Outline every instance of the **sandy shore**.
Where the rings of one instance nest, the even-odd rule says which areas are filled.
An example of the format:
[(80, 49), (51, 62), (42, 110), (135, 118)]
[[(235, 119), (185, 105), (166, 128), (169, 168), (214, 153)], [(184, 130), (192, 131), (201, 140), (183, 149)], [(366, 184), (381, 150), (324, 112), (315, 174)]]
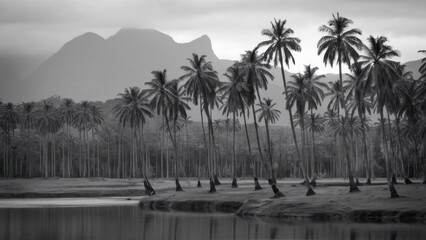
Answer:
[(230, 179), (222, 179), (222, 185), (217, 186), (217, 193), (208, 193), (208, 180), (202, 180), (203, 188), (196, 188), (196, 179), (182, 179), (181, 184), (185, 192), (174, 192), (174, 180), (152, 179), (151, 183), (158, 193), (154, 196), (143, 196), (143, 184), (141, 179), (86, 179), (36, 178), (38, 179), (0, 179), (0, 208), (57, 207), (102, 206), (112, 206), (139, 205), (144, 209), (190, 211), (214, 211), (235, 213), (241, 216), (261, 216), (291, 218), (307, 218), (323, 220), (332, 219), (348, 219), (356, 221), (381, 221), (385, 220), (408, 221), (426, 221), (426, 185), (420, 184), (421, 180), (415, 180), (416, 184), (410, 185), (400, 184), (396, 185), (397, 191), (403, 197), (391, 200), (384, 179), (374, 179), (375, 186), (360, 186), (361, 193), (348, 193), (347, 181), (340, 179), (320, 179), (315, 190), (317, 194), (309, 197), (305, 196), (306, 188), (300, 184), (301, 179), (288, 179), (278, 181), (278, 187), (285, 194), (285, 198), (272, 199), (273, 193), (266, 181), (261, 180), (262, 190), (254, 191), (252, 179), (240, 179), (238, 188), (232, 190)]

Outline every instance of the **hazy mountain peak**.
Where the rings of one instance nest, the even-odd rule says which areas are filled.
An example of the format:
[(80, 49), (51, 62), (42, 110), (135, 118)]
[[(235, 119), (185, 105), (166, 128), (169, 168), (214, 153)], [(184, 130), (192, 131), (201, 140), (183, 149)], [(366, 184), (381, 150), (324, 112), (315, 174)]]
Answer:
[(158, 41), (162, 43), (175, 43), (172, 37), (157, 30), (153, 29), (128, 28), (122, 28), (114, 35), (109, 38), (108, 37), (108, 41), (114, 41), (123, 42), (121, 41), (130, 42), (136, 42), (145, 43), (154, 41)]

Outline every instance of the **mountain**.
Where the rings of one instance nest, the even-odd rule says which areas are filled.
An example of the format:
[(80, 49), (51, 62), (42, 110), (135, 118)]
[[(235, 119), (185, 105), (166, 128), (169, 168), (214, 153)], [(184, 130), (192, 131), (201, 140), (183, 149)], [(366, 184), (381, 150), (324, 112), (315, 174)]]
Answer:
[[(152, 29), (121, 29), (114, 35), (106, 39), (94, 33), (89, 32), (75, 38), (65, 44), (44, 62), (26, 79), (20, 85), (20, 96), (24, 96), (21, 100), (39, 100), (55, 95), (72, 98), (77, 101), (85, 100), (96, 101), (104, 101), (115, 98), (119, 92), (130, 86), (138, 86), (144, 89), (144, 83), (152, 79), (151, 71), (167, 69), (168, 79), (180, 77), (183, 73), (180, 67), (188, 64), (187, 58), (192, 58), (192, 53), (205, 54), (222, 79), (227, 68), (232, 65), (233, 61), (220, 59), (215, 55), (210, 38), (204, 35), (188, 43), (177, 43), (170, 36)], [(270, 97), (276, 102), (282, 116), (277, 125), (288, 125), (289, 120), (285, 109), (282, 78), (279, 69), (272, 68), (271, 73), (275, 76), (275, 80), (270, 83), (266, 92), (262, 91), (262, 97)], [(190, 114), (195, 121), (200, 121), (198, 107), (192, 107)], [(324, 82), (334, 81), (338, 79), (338, 74), (327, 74)], [(407, 68), (412, 69), (418, 68), (419, 61), (408, 63)], [(217, 110), (213, 112), (216, 118), (224, 118)], [(322, 113), (326, 110), (326, 103), (317, 110)], [(292, 74), (286, 71), (286, 79), (289, 80)]]

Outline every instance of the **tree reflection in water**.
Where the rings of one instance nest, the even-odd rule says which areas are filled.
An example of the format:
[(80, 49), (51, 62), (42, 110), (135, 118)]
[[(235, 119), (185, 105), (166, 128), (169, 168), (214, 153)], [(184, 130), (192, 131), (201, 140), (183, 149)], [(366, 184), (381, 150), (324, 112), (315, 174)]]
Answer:
[(142, 210), (136, 207), (98, 207), (80, 208), (70, 207), (65, 208), (11, 209), (0, 209), (0, 239), (9, 240), (32, 239), (36, 240), (55, 239), (85, 239), (98, 240), (120, 239), (155, 240), (198, 240), (202, 239), (219, 240), (288, 239), (308, 239), (349, 240), (372, 239), (382, 240), (386, 239), (397, 240), (409, 240), (426, 239), (426, 229), (425, 224), (415, 223), (408, 224), (396, 223), (356, 223), (340, 221), (336, 222), (313, 222), (297, 220), (282, 220), (266, 218), (240, 218), (231, 214), (166, 212)]

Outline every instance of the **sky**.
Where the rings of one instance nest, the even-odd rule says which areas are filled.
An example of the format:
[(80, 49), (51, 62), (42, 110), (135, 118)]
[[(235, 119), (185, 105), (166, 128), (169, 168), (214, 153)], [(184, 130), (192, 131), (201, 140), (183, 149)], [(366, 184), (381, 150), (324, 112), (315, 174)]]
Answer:
[(262, 29), (270, 27), (270, 21), (275, 18), (287, 20), (287, 26), (295, 31), (294, 36), (301, 38), (302, 52), (295, 54), (296, 65), (291, 65), (289, 71), (294, 72), (302, 71), (304, 63), (320, 67), (320, 73), (337, 72), (337, 68), (325, 68), (321, 56), (317, 55), (316, 45), (322, 34), (318, 31), (319, 25), (326, 24), (335, 12), (354, 21), (352, 27), (361, 29), (363, 33), (360, 39), (365, 40), (370, 35), (377, 36), (382, 35), (388, 38), (391, 45), (401, 53), (400, 62), (416, 60), (422, 57), (417, 51), (426, 48), (425, 14), (426, 0), (363, 0), (359, 1), (349, 0), (187, 0), (115, 0), (79, 0), (75, 1), (57, 0), (52, 1), (42, 0), (22, 0), (4, 1), (0, 0), (0, 57), (13, 57), (18, 56), (22, 59), (33, 59), (32, 64), (28, 64), (29, 71), (59, 49), (66, 42), (86, 32), (94, 32), (105, 38), (115, 34), (120, 28), (149, 28), (156, 29), (169, 35), (177, 42), (188, 42), (204, 34), (210, 37), (216, 55), (222, 59), (237, 60), (241, 53), (252, 48), (265, 39), (260, 33)]

